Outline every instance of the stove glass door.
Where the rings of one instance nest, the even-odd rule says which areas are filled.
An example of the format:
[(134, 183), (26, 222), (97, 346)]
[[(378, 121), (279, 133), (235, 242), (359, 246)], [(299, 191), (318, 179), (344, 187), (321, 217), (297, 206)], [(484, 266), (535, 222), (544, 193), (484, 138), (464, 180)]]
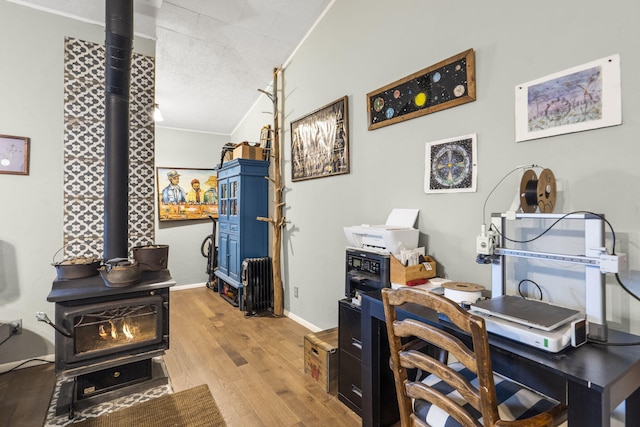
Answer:
[(112, 351), (121, 348), (141, 345), (158, 340), (161, 334), (159, 318), (162, 307), (162, 301), (149, 301), (149, 298), (141, 298), (136, 300), (121, 301), (117, 306), (110, 305), (97, 308), (87, 313), (75, 313), (73, 319), (75, 354), (81, 356), (95, 352)]

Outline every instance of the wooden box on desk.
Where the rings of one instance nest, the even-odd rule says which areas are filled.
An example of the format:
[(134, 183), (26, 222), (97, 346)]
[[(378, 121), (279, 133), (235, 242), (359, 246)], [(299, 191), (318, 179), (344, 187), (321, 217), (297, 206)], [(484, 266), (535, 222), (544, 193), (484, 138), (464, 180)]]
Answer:
[(263, 160), (263, 149), (258, 146), (253, 146), (246, 142), (242, 142), (244, 143), (237, 144), (233, 151), (233, 158), (235, 159), (239, 158), (255, 160)]
[(309, 375), (324, 388), (326, 392), (333, 395), (337, 394), (338, 382), (338, 327), (326, 330), (304, 336), (304, 369), (305, 375)]
[(405, 267), (393, 254), (390, 258), (390, 282), (398, 284), (406, 284), (409, 282), (420, 279), (428, 279), (436, 276), (436, 262), (430, 256), (425, 256), (425, 263)]

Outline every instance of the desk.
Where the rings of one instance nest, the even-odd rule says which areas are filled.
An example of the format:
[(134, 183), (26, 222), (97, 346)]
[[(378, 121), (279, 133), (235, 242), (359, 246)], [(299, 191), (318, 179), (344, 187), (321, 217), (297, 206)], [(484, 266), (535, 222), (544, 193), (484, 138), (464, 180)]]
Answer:
[[(567, 404), (569, 427), (610, 427), (610, 413), (621, 403), (626, 400), (625, 426), (640, 426), (640, 346), (603, 346), (589, 343), (577, 348), (569, 348), (557, 354), (550, 353), (504, 338), (489, 333), (493, 370)], [(363, 294), (361, 323), (362, 345), (362, 384), (363, 388), (362, 423), (364, 427), (379, 426), (381, 407), (388, 405), (398, 406), (396, 401), (380, 399), (380, 388), (393, 387), (393, 384), (382, 384), (380, 372), (388, 368), (388, 361), (379, 358), (381, 346), (389, 346), (380, 337), (381, 328), (385, 328), (383, 307), (379, 291)], [(399, 319), (410, 317), (436, 325), (456, 334), (463, 340), (469, 337), (452, 329), (450, 323), (440, 320), (435, 311), (409, 304), (397, 313)], [(640, 337), (616, 331), (609, 330), (609, 342), (631, 342), (640, 341)]]

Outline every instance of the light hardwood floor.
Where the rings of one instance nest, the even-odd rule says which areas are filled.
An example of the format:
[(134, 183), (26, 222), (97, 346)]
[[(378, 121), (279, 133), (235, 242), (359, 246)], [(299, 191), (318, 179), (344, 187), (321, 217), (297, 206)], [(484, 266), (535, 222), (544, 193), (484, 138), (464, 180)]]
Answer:
[[(311, 377), (304, 374), (304, 335), (311, 332), (287, 317), (274, 318), (268, 314), (260, 317), (245, 317), (242, 312), (225, 301), (210, 289), (203, 287), (170, 292), (170, 347), (164, 358), (174, 392), (207, 383), (229, 427), (341, 426), (352, 427), (361, 425), (360, 418), (339, 401), (337, 396), (329, 395)], [(55, 375), (51, 364), (26, 369), (0, 376), (0, 426), (42, 426), (55, 380)]]

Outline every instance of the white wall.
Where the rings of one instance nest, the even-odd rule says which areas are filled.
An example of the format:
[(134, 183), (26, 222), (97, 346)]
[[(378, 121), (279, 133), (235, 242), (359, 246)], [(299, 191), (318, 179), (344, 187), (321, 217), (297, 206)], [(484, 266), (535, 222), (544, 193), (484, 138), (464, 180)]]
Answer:
[[(201, 245), (203, 240), (212, 233), (213, 226), (211, 220), (167, 221), (159, 222), (156, 216), (156, 244), (169, 244), (169, 260), (168, 267), (172, 276), (176, 281), (176, 286), (206, 283), (208, 277), (206, 273), (207, 259), (201, 255)], [(170, 167), (196, 169), (212, 169), (219, 164), (222, 145), (230, 141), (228, 135), (209, 134), (164, 128), (156, 125), (156, 167)]]
[[(563, 189), (557, 212), (585, 210), (605, 213), (617, 233), (616, 251), (629, 253), (632, 270), (640, 270), (640, 198), (636, 186), (640, 181), (640, 171), (637, 167), (640, 100), (639, 60), (637, 54), (640, 30), (635, 21), (640, 11), (639, 2), (616, 2), (605, 9), (596, 0), (513, 2), (504, 0), (489, 2), (466, 1), (428, 2), (401, 0), (391, 4), (378, 0), (337, 0), (285, 68), (283, 92), (279, 96), (284, 99), (283, 149), (287, 225), (284, 244), (285, 309), (322, 329), (337, 325), (337, 302), (344, 294), (344, 250), (346, 243), (342, 227), (362, 223), (383, 223), (392, 207), (419, 208), (420, 242), (438, 262), (439, 274), (455, 280), (476, 282), (490, 287), (490, 267), (475, 263), (475, 238), (481, 228), (483, 203), (500, 179), (518, 165), (537, 163), (553, 170)], [(623, 125), (519, 143), (514, 137), (514, 87), (519, 84), (617, 53), (621, 55)], [(476, 56), (477, 101), (368, 132), (366, 94), (472, 47)], [(291, 183), (290, 167), (290, 122), (345, 95), (349, 96), (351, 174)], [(472, 133), (478, 134), (478, 180), (476, 193), (436, 194), (426, 195), (423, 190), (425, 143)], [(639, 302), (627, 297), (610, 277), (608, 316), (622, 329), (640, 332)], [(508, 210), (521, 178), (514, 173), (500, 185), (487, 202), (487, 213)], [(266, 123), (263, 111), (271, 111), (266, 98), (256, 106), (232, 135), (232, 140), (242, 140)], [(293, 298), (293, 287), (299, 287), (299, 298)]]
[[(64, 40), (66, 36), (104, 44), (104, 28), (39, 11), (2, 0), (0, 4), (0, 50), (3, 60), (0, 69), (0, 134), (30, 137), (31, 141), (30, 172), (28, 176), (0, 175), (0, 187), (3, 195), (0, 211), (0, 321), (23, 319), (23, 333), (13, 337), (0, 347), (0, 364), (53, 353), (54, 330), (49, 326), (35, 320), (35, 311), (44, 311), (53, 319), (54, 304), (46, 301), (56, 274), (51, 264), (54, 253), (62, 247), (63, 201), (63, 66)], [(154, 55), (155, 43), (149, 40), (135, 38), (134, 51), (147, 55)]]

